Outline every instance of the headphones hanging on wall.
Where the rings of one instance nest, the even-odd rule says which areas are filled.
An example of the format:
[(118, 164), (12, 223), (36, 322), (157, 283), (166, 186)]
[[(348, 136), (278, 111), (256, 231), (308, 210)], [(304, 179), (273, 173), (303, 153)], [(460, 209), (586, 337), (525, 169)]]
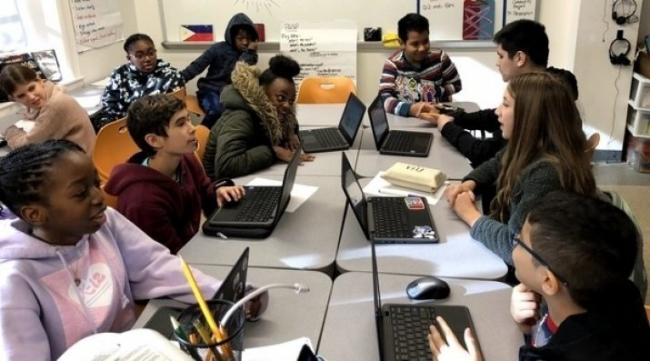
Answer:
[[(636, 0), (615, 0), (612, 4), (612, 19), (619, 25), (623, 25), (627, 23), (632, 23), (638, 21), (638, 19), (635, 15), (638, 6)], [(630, 8), (626, 7), (626, 3), (630, 3), (632, 5)]]
[(609, 49), (609, 54), (610, 62), (614, 65), (629, 66), (631, 63), (630, 59), (627, 56), (631, 50), (631, 43), (627, 39), (623, 37), (623, 30), (618, 30), (617, 36), (611, 43)]

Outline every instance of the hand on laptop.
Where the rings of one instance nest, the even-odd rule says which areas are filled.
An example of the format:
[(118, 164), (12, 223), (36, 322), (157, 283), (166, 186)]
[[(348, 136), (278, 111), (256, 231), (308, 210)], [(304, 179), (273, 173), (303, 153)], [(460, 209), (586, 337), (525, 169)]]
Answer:
[(436, 320), (442, 331), (442, 335), (434, 325), (429, 326), (430, 332), (428, 338), (429, 345), (432, 352), (434, 361), (459, 361), (463, 360), (472, 361), (483, 361), (479, 352), (478, 342), (468, 327), (464, 330), (464, 337), (465, 343), (468, 347), (467, 350), (463, 347), (445, 321), (442, 317), (437, 317)]
[[(290, 162), (293, 156), (294, 151), (291, 150), (287, 148), (279, 146), (273, 146), (273, 149), (277, 158), (285, 162)], [(308, 154), (301, 154), (300, 158), (301, 162), (308, 161), (313, 161), (315, 158), (315, 156)]]
[(225, 203), (230, 202), (237, 202), (243, 198), (245, 194), (245, 190), (240, 184), (235, 186), (222, 186), (216, 189), (217, 203), (218, 207), (222, 207)]

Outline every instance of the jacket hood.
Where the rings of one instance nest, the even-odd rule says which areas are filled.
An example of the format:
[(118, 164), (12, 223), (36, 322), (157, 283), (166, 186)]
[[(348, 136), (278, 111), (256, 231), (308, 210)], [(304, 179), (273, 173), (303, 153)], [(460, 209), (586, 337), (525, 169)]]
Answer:
[(173, 192), (177, 192), (178, 184), (171, 178), (151, 168), (142, 165), (142, 163), (147, 156), (144, 152), (139, 152), (132, 156), (126, 163), (116, 166), (112, 171), (109, 180), (104, 187), (108, 194), (118, 195), (131, 186), (138, 183), (150, 184), (154, 183), (159, 187)]
[(57, 246), (51, 245), (31, 235), (29, 231), (29, 226), (23, 221), (19, 219), (6, 219), (0, 221), (0, 260), (33, 259), (37, 259), (58, 258), (57, 254), (57, 250), (64, 253), (68, 250), (75, 248), (81, 244), (88, 236), (84, 236), (76, 245), (70, 246)]
[(236, 35), (233, 28), (237, 26), (242, 27), (247, 27), (253, 36), (253, 41), (258, 41), (258, 35), (252, 21), (248, 16), (243, 13), (237, 13), (230, 19), (226, 27), (224, 35), (224, 39), (229, 45), (234, 47), (235, 42), (234, 39)]
[[(263, 88), (259, 83), (259, 77), (261, 73), (260, 69), (241, 61), (236, 63), (235, 68), (232, 73), (231, 79), (233, 88), (237, 90), (249, 110), (252, 110), (261, 120), (262, 124), (266, 130), (272, 145), (280, 145), (287, 140), (291, 131), (297, 127), (297, 122), (294, 109), (287, 118), (283, 120), (279, 119), (277, 111), (275, 107), (268, 98)], [(227, 110), (233, 106), (237, 108), (237, 102), (235, 97), (227, 97), (225, 90), (221, 100)]]

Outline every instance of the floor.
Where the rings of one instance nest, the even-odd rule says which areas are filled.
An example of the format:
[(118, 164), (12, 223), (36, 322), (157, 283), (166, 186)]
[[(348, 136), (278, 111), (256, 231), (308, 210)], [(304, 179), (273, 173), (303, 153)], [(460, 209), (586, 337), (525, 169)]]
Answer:
[[(594, 173), (598, 184), (601, 189), (615, 191), (624, 198), (632, 210), (641, 228), (644, 240), (644, 260), (646, 267), (646, 271), (650, 276), (650, 173), (638, 173), (626, 164), (622, 163), (616, 164), (601, 164), (599, 163), (594, 166)], [(650, 287), (646, 296), (646, 303), (650, 303)]]

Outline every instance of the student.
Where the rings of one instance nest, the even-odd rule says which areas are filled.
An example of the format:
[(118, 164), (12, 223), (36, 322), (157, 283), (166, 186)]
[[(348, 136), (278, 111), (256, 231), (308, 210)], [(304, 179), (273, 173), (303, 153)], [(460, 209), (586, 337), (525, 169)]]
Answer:
[(168, 63), (157, 58), (153, 40), (146, 34), (137, 33), (128, 37), (123, 45), (128, 63), (116, 68), (111, 74), (109, 83), (105, 89), (101, 99), (103, 108), (100, 115), (94, 123), (96, 131), (109, 122), (125, 117), (130, 104), (137, 99), (145, 95), (172, 92), (184, 86), (185, 81), (178, 71)]
[(386, 112), (402, 116), (418, 117), (428, 120), (432, 120), (433, 103), (451, 101), (452, 94), (459, 92), (461, 88), (461, 81), (454, 64), (442, 49), (430, 49), (428, 20), (419, 14), (409, 13), (398, 21), (398, 35), (400, 39), (400, 49), (394, 53), (385, 61), (380, 82), (379, 93), (382, 97)]
[(126, 163), (115, 167), (105, 187), (106, 192), (118, 197), (117, 210), (155, 240), (164, 245), (174, 254), (194, 236), (199, 229), (202, 209), (207, 216), (218, 206), (222, 206), (224, 202), (237, 201), (245, 194), (242, 186), (235, 186), (230, 179), (222, 179), (216, 182), (211, 182), (194, 153), (197, 146), (195, 127), (191, 124), (184, 102), (170, 95), (160, 94), (143, 97), (134, 102), (129, 109), (127, 124), (131, 136), (142, 151), (132, 156)]
[[(294, 151), (299, 151), (300, 143), (297, 135), (298, 129), (294, 106), (296, 91), (293, 79), (300, 71), (298, 63), (292, 59), (282, 55), (277, 55), (269, 60), (269, 68), (260, 74), (259, 70), (243, 62), (238, 62), (232, 74), (232, 84), (224, 88), (221, 99), (225, 111), (210, 133), (203, 162), (206, 172), (212, 179), (243, 176), (271, 166), (277, 160), (289, 163)], [(311, 161), (315, 157), (304, 154), (300, 156), (303, 161)]]
[(206, 114), (203, 120), (203, 125), (211, 128), (222, 113), (222, 107), (220, 103), (220, 95), (224, 86), (231, 83), (231, 74), (237, 61), (244, 61), (251, 65), (255, 65), (258, 59), (257, 50), (258, 35), (250, 18), (241, 12), (231, 18), (225, 30), (224, 41), (218, 42), (208, 48), (203, 54), (180, 72), (186, 83), (208, 68), (206, 76), (199, 79), (197, 84), (198, 88), (197, 95), (200, 105)]
[[(471, 235), (503, 259), (507, 264), (512, 265), (512, 236), (520, 231), (525, 215), (534, 204), (548, 192), (560, 189), (594, 197), (596, 193), (595, 181), (586, 152), (586, 141), (578, 111), (567, 87), (546, 72), (523, 74), (511, 80), (504, 94), (503, 101), (496, 111), (504, 139), (509, 140), (507, 146), (494, 157), (481, 165), (466, 176), (462, 183), (451, 186), (446, 192), (447, 199), (459, 217), (471, 227)], [(480, 193), (484, 187), (496, 184), (497, 193), (491, 204), (489, 216), (482, 216), (474, 204), (474, 192)]]
[(28, 144), (41, 142), (50, 139), (67, 139), (81, 146), (88, 154), (92, 153), (95, 143), (95, 133), (87, 113), (74, 98), (64, 93), (62, 89), (49, 81), (40, 79), (34, 70), (22, 65), (7, 65), (0, 74), (0, 90), (8, 95), (9, 99), (26, 107), (25, 119), (34, 121), (34, 128), (28, 132), (15, 126), (10, 126), (4, 133), (8, 146), (13, 149)]
[[(49, 140), (43, 143), (28, 145), (15, 150), (0, 160), (0, 201), (20, 218), (0, 221), (0, 344), (3, 360), (55, 360), (76, 341), (97, 332), (120, 332), (130, 329), (136, 318), (134, 301), (167, 296), (186, 302), (196, 302), (182, 273), (179, 260), (116, 211), (104, 205), (97, 174), (89, 156), (77, 145), (66, 140)], [(194, 271), (198, 284), (205, 295), (212, 295), (220, 284), (216, 279)], [(250, 315), (258, 312), (263, 303), (256, 302)]]
[[(495, 34), (493, 40), (497, 45), (497, 61), (496, 65), (505, 83), (518, 75), (533, 72), (543, 71), (547, 68), (549, 49), (549, 41), (543, 25), (534, 21), (525, 19), (514, 21), (508, 24)], [(437, 126), (444, 138), (470, 160), (472, 166), (476, 167), (493, 157), (506, 143), (502, 136), (494, 109), (486, 109), (471, 113), (457, 112), (450, 115), (441, 115), (432, 121)], [(464, 129), (487, 131), (493, 134), (491, 139), (477, 139)], [(577, 86), (574, 75), (567, 71), (568, 82), (575, 85), (575, 99), (577, 99)]]
[[(605, 202), (589, 197), (563, 192), (552, 192), (530, 211), (519, 235), (514, 238), (513, 257), (517, 278), (522, 282), (513, 289), (510, 309), (514, 320), (526, 336), (526, 344), (519, 349), (519, 360), (613, 361), (617, 360), (638, 361), (650, 359), (648, 344), (650, 329), (639, 291), (627, 278), (633, 267), (637, 251), (636, 228), (624, 212)], [(465, 330), (465, 342), (470, 349), (465, 350), (442, 319), (437, 319), (446, 343), (435, 326), (430, 327), (429, 342), (434, 358), (438, 360), (479, 360), (476, 340), (469, 330)]]

